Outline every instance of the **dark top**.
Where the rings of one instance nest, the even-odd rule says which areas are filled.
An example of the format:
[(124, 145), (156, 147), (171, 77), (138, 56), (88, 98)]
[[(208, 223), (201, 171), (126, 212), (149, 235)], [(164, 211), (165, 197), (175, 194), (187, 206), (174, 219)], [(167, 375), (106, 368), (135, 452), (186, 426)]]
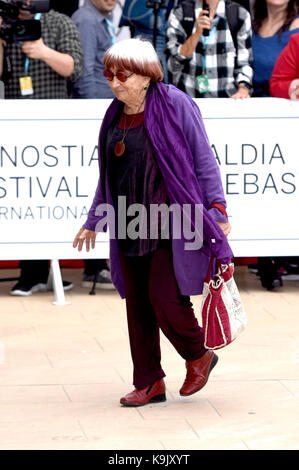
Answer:
[[(157, 204), (167, 203), (167, 194), (160, 170), (156, 162), (154, 151), (145, 130), (143, 122), (143, 112), (135, 115), (122, 115), (119, 122), (111, 126), (108, 131), (106, 141), (106, 147), (108, 166), (108, 178), (109, 186), (114, 203), (116, 218), (116, 230), (120, 254), (128, 256), (140, 256), (148, 253), (156, 249), (162, 236), (161, 227), (159, 226), (154, 239), (151, 233), (150, 214), (150, 204)], [(123, 235), (124, 227), (117, 224), (117, 218), (119, 203), (118, 196), (125, 196), (126, 210), (133, 204), (140, 204), (132, 214), (126, 216), (126, 236)], [(115, 144), (123, 138), (124, 133), (125, 152), (120, 156), (116, 156), (114, 152)], [(120, 210), (120, 214), (124, 219), (124, 211)]]

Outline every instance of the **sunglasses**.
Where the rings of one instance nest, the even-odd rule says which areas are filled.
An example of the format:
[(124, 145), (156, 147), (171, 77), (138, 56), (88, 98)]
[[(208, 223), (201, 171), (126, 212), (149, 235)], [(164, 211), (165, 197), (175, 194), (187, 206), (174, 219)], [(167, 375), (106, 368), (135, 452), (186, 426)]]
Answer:
[(130, 77), (134, 74), (134, 72), (127, 76), (124, 72), (118, 71), (114, 74), (110, 71), (109, 70), (105, 70), (104, 69), (103, 74), (108, 81), (113, 81), (113, 78), (116, 76), (119, 81), (124, 82)]

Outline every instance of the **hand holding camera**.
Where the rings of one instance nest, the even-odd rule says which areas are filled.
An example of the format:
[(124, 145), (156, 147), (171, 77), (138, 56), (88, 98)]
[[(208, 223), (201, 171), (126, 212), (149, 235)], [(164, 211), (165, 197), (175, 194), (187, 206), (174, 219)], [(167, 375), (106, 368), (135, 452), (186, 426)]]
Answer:
[(23, 52), (28, 58), (45, 60), (46, 55), (48, 47), (45, 45), (42, 38), (39, 39), (34, 41), (27, 41), (23, 42), (21, 47)]
[(212, 21), (215, 15), (219, 0), (209, 0), (209, 3), (205, 0), (203, 0), (202, 3), (202, 10), (199, 15), (199, 16), (196, 20), (196, 32), (201, 35), (205, 36), (209, 36), (210, 31), (211, 29)]
[(209, 3), (208, 5), (207, 1), (203, 0), (203, 9), (202, 14), (203, 12), (203, 18), (202, 20), (206, 22), (206, 26), (203, 31), (203, 35), (206, 36), (210, 35), (209, 34), (209, 31), (211, 28), (210, 8)]
[(199, 36), (200, 35), (208, 36), (211, 28), (211, 20), (209, 16), (209, 10), (202, 10), (199, 15), (196, 19), (196, 34), (197, 32)]

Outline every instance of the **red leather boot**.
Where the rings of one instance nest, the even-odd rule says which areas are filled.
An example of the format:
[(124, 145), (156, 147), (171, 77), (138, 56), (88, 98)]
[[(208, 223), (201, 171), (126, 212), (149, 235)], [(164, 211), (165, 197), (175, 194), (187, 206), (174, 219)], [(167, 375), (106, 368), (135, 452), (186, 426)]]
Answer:
[(201, 389), (207, 383), (209, 375), (211, 371), (215, 366), (218, 360), (218, 356), (211, 350), (208, 350), (202, 357), (196, 360), (190, 361), (186, 361), (187, 372), (185, 381), (179, 392), (183, 396), (188, 396), (193, 394)]
[(133, 407), (142, 406), (148, 403), (158, 402), (162, 402), (166, 401), (166, 397), (165, 393), (166, 387), (163, 379), (159, 379), (153, 384), (142, 389), (138, 390), (136, 389), (129, 393), (124, 397), (120, 399), (120, 403), (125, 406), (129, 406)]

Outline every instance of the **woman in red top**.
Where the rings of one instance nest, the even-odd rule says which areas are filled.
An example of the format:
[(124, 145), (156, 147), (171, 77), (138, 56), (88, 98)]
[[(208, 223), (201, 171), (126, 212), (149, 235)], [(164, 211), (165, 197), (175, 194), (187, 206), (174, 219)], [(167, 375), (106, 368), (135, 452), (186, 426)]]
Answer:
[(299, 99), (299, 33), (291, 36), (288, 44), (283, 50), (278, 58), (270, 80), (270, 90), (271, 96), (290, 99)]

